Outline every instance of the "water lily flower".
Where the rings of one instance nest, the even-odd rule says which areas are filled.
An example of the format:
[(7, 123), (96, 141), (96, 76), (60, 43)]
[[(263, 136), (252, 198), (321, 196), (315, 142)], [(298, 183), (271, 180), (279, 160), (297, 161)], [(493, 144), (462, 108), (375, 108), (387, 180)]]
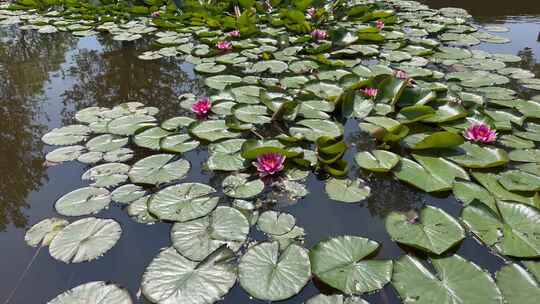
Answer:
[(409, 77), (409, 75), (404, 71), (400, 70), (396, 70), (395, 72), (394, 70), (394, 76), (400, 79), (408, 79)]
[(311, 35), (313, 39), (318, 40), (323, 40), (327, 38), (328, 37), (328, 33), (326, 31), (318, 29), (316, 29), (312, 31)]
[(472, 125), (464, 131), (464, 137), (469, 140), (474, 142), (487, 143), (491, 143), (495, 141), (497, 137), (497, 132), (489, 127), (485, 122), (480, 122)]
[(257, 169), (259, 176), (264, 177), (269, 175), (273, 175), (280, 172), (284, 169), (284, 163), (286, 158), (284, 155), (277, 153), (267, 153), (258, 156), (256, 162), (253, 162), (253, 164)]
[(307, 15), (311, 18), (315, 18), (317, 12), (315, 8), (313, 7), (311, 7), (307, 9)]
[(222, 51), (228, 51), (232, 50), (232, 43), (227, 41), (221, 41), (216, 44), (216, 46), (217, 48)]
[(234, 31), (230, 31), (228, 34), (229, 37), (236, 38), (240, 37), (240, 31), (238, 30), (232, 30)]
[(208, 97), (202, 97), (196, 102), (192, 105), (192, 111), (198, 116), (196, 117), (202, 118), (207, 116), (212, 106), (211, 101)]
[(374, 88), (365, 88), (361, 90), (362, 92), (365, 96), (373, 98), (377, 96), (378, 92), (378, 89)]
[(151, 16), (152, 18), (156, 18), (160, 17), (160, 13), (159, 11), (155, 11), (151, 13)]
[(385, 26), (385, 25), (383, 21), (381, 20), (377, 20), (376, 23), (376, 27), (380, 32)]

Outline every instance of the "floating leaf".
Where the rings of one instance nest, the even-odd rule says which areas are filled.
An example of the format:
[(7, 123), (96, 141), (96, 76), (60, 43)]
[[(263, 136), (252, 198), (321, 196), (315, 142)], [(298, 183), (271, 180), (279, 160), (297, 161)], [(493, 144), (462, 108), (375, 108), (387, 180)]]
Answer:
[(473, 172), (472, 174), (474, 178), (492, 194), (498, 199), (519, 202), (538, 208), (540, 208), (540, 196), (536, 194), (528, 196), (516, 193), (511, 192), (507, 190), (500, 184), (498, 176), (492, 173), (477, 172)]
[(82, 176), (82, 180), (87, 180), (92, 182), (89, 186), (98, 187), (108, 187), (115, 186), (124, 182), (128, 179), (127, 173), (130, 169), (130, 166), (122, 163), (108, 163), (93, 167), (86, 171)]
[(230, 175), (225, 178), (222, 183), (223, 190), (224, 194), (230, 197), (237, 198), (242, 198), (244, 199), (256, 196), (257, 195), (262, 192), (265, 186), (263, 181), (257, 178), (249, 181), (250, 175), (238, 173), (239, 174)]
[(159, 150), (161, 146), (160, 144), (162, 139), (166, 137), (172, 133), (165, 130), (160, 127), (153, 127), (136, 134), (133, 139), (133, 141), (137, 146), (154, 150)]
[(137, 131), (141, 129), (151, 127), (156, 125), (156, 120), (153, 116), (147, 115), (133, 114), (131, 115), (122, 116), (111, 121), (107, 125), (107, 129), (110, 133), (120, 135), (133, 135)]
[(36, 247), (41, 244), (41, 246), (48, 246), (50, 243), (58, 233), (60, 231), (70, 223), (64, 219), (56, 218), (47, 218), (34, 225), (26, 232), (25, 236), (25, 240), (28, 245), (32, 247)]
[(191, 126), (190, 132), (195, 136), (201, 139), (206, 140), (212, 142), (219, 140), (239, 137), (241, 133), (237, 133), (229, 131), (224, 120), (210, 120), (197, 123), (192, 127)]
[(250, 226), (246, 217), (239, 211), (230, 207), (220, 206), (207, 216), (182, 223), (175, 223), (171, 230), (171, 239), (174, 247), (185, 257), (195, 261), (201, 261), (224, 244), (233, 251), (238, 251), (246, 239)]
[(415, 303), (420, 304), (429, 304), (433, 303), (444, 304), (466, 303), (491, 304), (503, 304), (501, 293), (488, 273), (476, 265), (457, 255), (438, 258), (432, 257), (430, 261), (436, 273), (435, 275), (416, 258), (409, 255), (405, 255), (395, 262), (394, 273), (392, 279), (392, 283), (402, 299), (414, 299)]
[(418, 220), (413, 221), (409, 220), (406, 214), (399, 212), (391, 212), (387, 217), (385, 221), (386, 228), (393, 240), (428, 252), (437, 254), (441, 254), (465, 238), (465, 231), (455, 219), (441, 209), (430, 206), (426, 206), (419, 211)]
[(132, 298), (126, 290), (114, 284), (102, 281), (94, 281), (96, 282), (91, 282), (80, 285), (61, 294), (48, 302), (48, 304), (75, 304), (96, 303), (119, 304), (132, 304)]
[(275, 301), (284, 300), (298, 294), (311, 278), (311, 271), (310, 262), (307, 250), (293, 243), (280, 254), (278, 242), (271, 243), (261, 243), (249, 248), (240, 260), (239, 267), (239, 275), (240, 285), (252, 296), (260, 300)]
[(66, 194), (57, 200), (55, 204), (55, 208), (58, 213), (67, 216), (79, 216), (93, 214), (97, 213), (108, 206), (111, 200), (110, 194), (108, 190), (103, 188), (88, 187), (84, 187)]
[(500, 174), (499, 182), (509, 191), (540, 191), (540, 177), (536, 175), (532, 174), (519, 170), (510, 170), (504, 172)]
[(152, 196), (148, 195), (140, 198), (130, 203), (127, 208), (127, 212), (129, 216), (137, 222), (143, 224), (150, 224), (154, 223), (159, 220), (150, 213), (148, 207), (148, 203)]
[(236, 281), (236, 272), (232, 264), (227, 261), (234, 254), (227, 249), (217, 251), (202, 262), (195, 262), (188, 259), (179, 254), (172, 246), (160, 252), (152, 261), (144, 273), (141, 284), (141, 289), (144, 296), (154, 303), (210, 304), (220, 300), (232, 287)]
[(481, 202), (487, 206), (495, 212), (498, 212), (495, 203), (495, 198), (486, 189), (479, 185), (475, 183), (471, 182), (455, 182), (454, 184), (453, 193), (455, 197), (466, 205), (471, 203), (476, 200)]
[(162, 139), (160, 143), (160, 147), (163, 151), (175, 153), (184, 153), (193, 150), (199, 146), (199, 142), (195, 140), (192, 140), (190, 136), (186, 134), (180, 134), (168, 136)]
[(494, 167), (501, 166), (509, 162), (509, 156), (504, 150), (496, 148), (484, 147), (477, 145), (469, 143), (464, 143), (459, 147), (464, 153), (460, 155), (450, 156), (449, 159), (465, 167), (472, 168), (489, 168)]
[(146, 195), (146, 191), (141, 187), (137, 185), (131, 184), (127, 184), (119, 187), (112, 191), (111, 196), (112, 200), (116, 202), (124, 204), (128, 204)]
[(365, 199), (370, 195), (371, 189), (366, 185), (365, 185), (364, 181), (358, 178), (354, 180), (344, 179), (340, 179), (330, 178), (326, 183), (325, 190), (328, 194), (331, 199), (338, 201), (350, 203), (354, 203), (359, 202)]
[(481, 204), (471, 204), (464, 209), (462, 215), (462, 219), (474, 234), (483, 241), (486, 245), (494, 247), (505, 255), (520, 257), (540, 257), (540, 214), (538, 209), (523, 204), (499, 201), (497, 203), (500, 216), (495, 213)]
[(388, 151), (382, 150), (375, 150), (371, 152), (364, 151), (356, 154), (355, 159), (357, 163), (361, 168), (372, 171), (377, 172), (387, 172), (391, 170), (395, 165), (397, 165), (400, 159), (399, 155), (393, 153)]
[(93, 138), (86, 143), (86, 147), (87, 147), (89, 151), (107, 152), (111, 151), (116, 150), (125, 146), (128, 142), (130, 138), (117, 136), (109, 134), (104, 134)]
[(378, 243), (365, 238), (354, 236), (340, 236), (319, 243), (312, 248), (309, 253), (312, 266), (313, 274), (325, 283), (347, 294), (358, 294), (375, 291), (381, 289), (385, 284), (389, 282), (392, 275), (392, 261), (376, 260), (364, 260), (370, 255), (379, 247)]
[(296, 220), (293, 216), (287, 213), (281, 213), (274, 211), (266, 211), (260, 215), (257, 223), (259, 230), (265, 233), (269, 234), (273, 236), (278, 236), (286, 234), (292, 231), (295, 226)]
[(463, 144), (464, 140), (461, 135), (446, 131), (439, 131), (441, 132), (427, 133), (418, 133), (410, 135), (404, 138), (403, 142), (407, 148), (418, 150), (420, 149), (443, 148), (451, 148)]
[(173, 160), (176, 155), (168, 154), (158, 154), (147, 157), (136, 162), (130, 170), (129, 175), (130, 180), (134, 183), (152, 184), (156, 185), (182, 179), (186, 175), (190, 168), (190, 165), (188, 161), (183, 159)]
[(149, 211), (158, 217), (163, 220), (167, 220), (184, 222), (204, 216), (211, 212), (217, 205), (219, 198), (209, 196), (217, 191), (210, 186), (198, 183), (184, 183), (167, 187), (157, 192), (149, 202)]
[(115, 221), (111, 219), (100, 219), (92, 217), (78, 220), (68, 225), (56, 235), (49, 247), (50, 254), (54, 258), (65, 263), (78, 263), (97, 259), (114, 246), (121, 236), (122, 230), (119, 224)]
[(320, 294), (310, 299), (304, 304), (368, 304), (370, 303), (366, 301), (359, 297), (352, 297), (346, 298), (345, 299), (343, 295), (328, 295)]
[(72, 161), (78, 159), (82, 154), (85, 149), (84, 146), (75, 145), (77, 146), (70, 146), (58, 148), (48, 153), (45, 158), (48, 162), (57, 163), (68, 161)]
[(47, 133), (41, 138), (44, 143), (51, 145), (71, 145), (79, 143), (85, 140), (91, 132), (90, 127), (83, 125), (71, 125), (58, 128), (56, 128)]
[[(529, 268), (529, 272), (517, 263), (511, 263), (513, 264), (503, 266), (496, 274), (496, 281), (505, 299), (505, 303), (512, 304), (535, 304), (540, 296), (540, 287), (538, 274), (534, 275), (535, 273)], [(527, 262), (527, 268), (533, 264), (537, 266), (539, 262)]]

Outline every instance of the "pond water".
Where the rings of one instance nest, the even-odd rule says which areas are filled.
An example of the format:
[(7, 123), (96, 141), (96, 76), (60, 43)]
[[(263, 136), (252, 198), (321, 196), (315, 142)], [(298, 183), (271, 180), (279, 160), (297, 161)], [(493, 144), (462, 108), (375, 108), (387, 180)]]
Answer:
[[(114, 248), (97, 261), (68, 265), (54, 260), (46, 251), (28, 247), (24, 241), (25, 231), (41, 219), (55, 215), (53, 204), (61, 195), (85, 185), (79, 177), (88, 167), (77, 162), (51, 167), (43, 166), (44, 155), (52, 149), (39, 140), (49, 129), (72, 123), (75, 112), (89, 106), (109, 107), (128, 101), (136, 101), (160, 108), (160, 117), (165, 118), (181, 115), (183, 111), (176, 97), (183, 93), (203, 94), (204, 86), (194, 73), (192, 65), (176, 60), (141, 61), (137, 57), (145, 48), (148, 42), (124, 43), (116, 42), (106, 36), (79, 38), (63, 33), (43, 35), (33, 31), (22, 31), (14, 27), (0, 28), (0, 202), (0, 267), (2, 275), (0, 283), (0, 303), (43, 303), (70, 288), (89, 281), (113, 281), (129, 289), (132, 295), (138, 294), (142, 273), (161, 248), (170, 246), (169, 224), (142, 225), (133, 222), (117, 204), (98, 216), (116, 219), (122, 226), (124, 233)], [(400, 247), (388, 237), (382, 218), (391, 210), (406, 210), (426, 203), (440, 207), (457, 217), (460, 204), (451, 195), (433, 196), (425, 194), (390, 178), (370, 175), (364, 172), (353, 172), (368, 181), (373, 195), (361, 205), (342, 204), (330, 201), (324, 191), (324, 183), (313, 176), (308, 180), (309, 195), (295, 204), (280, 207), (297, 217), (297, 224), (305, 229), (308, 248), (324, 238), (346, 234), (363, 236), (381, 243), (377, 258), (397, 258), (410, 249)], [(480, 49), (517, 55), (523, 58), (522, 65), (540, 77), (540, 6), (536, 0), (495, 1), (491, 0), (463, 0), (445, 1), (423, 1), (437, 8), (451, 6), (466, 8), (478, 23), (505, 25), (510, 32), (499, 34), (513, 39), (511, 43), (500, 45), (481, 45)], [(457, 253), (494, 273), (504, 261), (469, 237), (456, 249)], [(193, 169), (185, 181), (198, 181), (215, 186), (220, 184), (222, 177), (199, 170), (207, 156), (206, 152), (196, 150), (185, 154)], [(392, 286), (388, 285), (383, 291), (363, 297), (373, 303), (400, 303)], [(321, 291), (331, 292), (321, 284), (312, 283), (298, 296), (282, 303), (300, 303)], [(241, 288), (234, 288), (222, 303), (265, 303), (250, 298)], [(372, 144), (370, 139), (355, 127), (347, 129), (347, 141), (359, 146)], [(350, 160), (357, 150), (353, 147), (346, 156)], [(146, 303), (142, 298), (136, 303)]]

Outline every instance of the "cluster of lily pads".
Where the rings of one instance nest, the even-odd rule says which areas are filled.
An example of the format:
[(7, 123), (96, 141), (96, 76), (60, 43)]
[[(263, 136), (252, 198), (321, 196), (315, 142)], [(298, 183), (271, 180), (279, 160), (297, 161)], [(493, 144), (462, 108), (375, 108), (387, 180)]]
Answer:
[[(140, 55), (141, 60), (180, 55), (204, 76), (209, 96), (181, 95), (178, 101), (188, 114), (158, 122), (158, 109), (131, 102), (110, 108), (93, 107), (81, 110), (74, 116), (78, 123), (53, 130), (42, 137), (44, 143), (63, 146), (45, 156), (49, 165), (74, 160), (93, 166), (81, 176), (91, 184), (62, 196), (55, 204), (56, 211), (62, 216), (91, 216), (108, 207), (112, 201), (126, 206), (127, 213), (138, 223), (171, 222), (171, 246), (157, 254), (142, 277), (141, 294), (154, 303), (212, 303), (224, 297), (237, 281), (253, 298), (278, 302), (298, 294), (313, 276), (341, 293), (334, 295), (318, 295), (306, 303), (367, 303), (358, 296), (382, 289), (390, 281), (405, 303), (531, 303), (540, 293), (540, 263), (533, 260), (540, 257), (540, 140), (540, 98), (522, 99), (506, 85), (510, 83), (532, 91), (540, 89), (540, 81), (530, 72), (514, 66), (520, 57), (469, 49), (480, 42), (504, 43), (508, 40), (490, 33), (507, 30), (501, 27), (480, 28), (472, 24), (466, 11), (454, 8), (435, 10), (413, 1), (229, 1), (213, 10), (211, 4), (188, 2), (181, 12), (170, 6), (145, 6), (146, 10), (115, 6), (115, 13), (65, 1), (36, 7), (28, 0), (0, 10), (0, 24), (28, 23), (22, 27), (46, 33), (66, 30), (82, 36), (107, 31), (120, 41), (136, 40), (147, 34), (155, 35), (155, 48)], [(353, 158), (358, 168), (375, 174), (390, 175), (427, 193), (451, 191), (464, 206), (459, 220), (437, 207), (425, 206), (415, 214), (392, 212), (385, 219), (386, 229), (394, 241), (426, 253), (434, 272), (411, 252), (395, 261), (372, 259), (379, 243), (359, 236), (342, 236), (325, 239), (309, 250), (301, 245), (305, 232), (290, 214), (269, 209), (269, 199), (277, 193), (295, 201), (309, 194), (304, 182), (311, 173), (327, 180), (325, 190), (332, 200), (355, 204), (369, 197), (371, 190), (363, 179), (349, 177), (352, 166), (344, 157), (348, 149), (344, 125), (357, 122), (359, 129), (372, 135), (378, 144), (377, 149), (358, 152)], [(25, 238), (31, 246), (49, 246), (51, 257), (66, 263), (90, 262), (110, 250), (121, 236), (121, 226), (112, 219), (89, 217), (71, 222), (58, 218), (45, 219), (30, 229)], [(479, 266), (449, 251), (464, 239), (467, 231), (493, 250), (513, 261), (498, 272), (495, 279)], [(132, 303), (128, 292), (106, 282), (93, 282), (71, 289), (49, 303), (77, 303), (75, 299), (112, 303)], [(220, 190), (202, 183), (182, 182), (192, 167), (182, 155), (194, 149), (207, 149), (206, 170), (225, 175)], [(252, 242), (248, 236), (256, 229), (264, 233), (268, 241)], [(85, 9), (98, 16), (80, 19)]]

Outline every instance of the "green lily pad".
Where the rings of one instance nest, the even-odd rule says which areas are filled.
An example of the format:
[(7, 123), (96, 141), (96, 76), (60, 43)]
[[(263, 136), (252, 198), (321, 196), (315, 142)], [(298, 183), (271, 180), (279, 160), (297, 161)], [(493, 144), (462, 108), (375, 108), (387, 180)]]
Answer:
[(223, 72), (226, 68), (226, 66), (225, 65), (217, 64), (214, 62), (209, 62), (207, 63), (203, 63), (197, 64), (194, 68), (196, 72), (202, 73), (215, 74)]
[(212, 211), (217, 205), (219, 198), (210, 196), (217, 191), (208, 185), (197, 183), (184, 183), (167, 187), (157, 192), (150, 201), (148, 208), (151, 213), (163, 220), (167, 220), (183, 222), (195, 219), (206, 215)]
[(85, 150), (84, 146), (77, 145), (75, 146), (69, 146), (58, 148), (48, 153), (45, 158), (48, 162), (57, 163), (76, 160), (82, 155)]
[(166, 137), (172, 133), (159, 127), (153, 127), (155, 128), (150, 128), (138, 133), (134, 136), (133, 141), (137, 146), (154, 150), (159, 150), (161, 146), (160, 144), (162, 139)]
[(350, 297), (346, 298), (345, 299), (343, 295), (328, 295), (320, 294), (316, 296), (311, 298), (307, 301), (306, 300), (305, 304), (368, 304), (370, 303), (366, 301), (359, 297)]
[(233, 84), (240, 83), (242, 82), (242, 78), (232, 75), (219, 75), (215, 76), (209, 77), (205, 79), (205, 84), (209, 87), (218, 90), (224, 90), (227, 86)]
[(483, 203), (495, 212), (498, 212), (495, 202), (495, 198), (491, 195), (489, 191), (477, 184), (472, 182), (454, 182), (453, 192), (454, 196), (465, 205), (469, 204), (476, 200)]
[(109, 191), (103, 188), (88, 187), (84, 187), (66, 194), (57, 200), (55, 204), (55, 209), (59, 214), (67, 216), (79, 216), (93, 214), (97, 213), (107, 207), (111, 201), (111, 197)]
[(411, 149), (417, 150), (421, 149), (442, 148), (451, 148), (463, 144), (464, 140), (462, 136), (458, 134), (446, 131), (438, 131), (440, 132), (428, 133), (418, 133), (410, 135), (404, 138), (402, 143), (407, 147)]
[(247, 167), (245, 159), (241, 155), (240, 153), (242, 146), (245, 141), (244, 139), (231, 139), (222, 142), (209, 145), (208, 149), (210, 153), (207, 163), (210, 170), (217, 171), (236, 171)]
[(48, 304), (74, 304), (97, 303), (120, 304), (133, 304), (132, 299), (128, 291), (112, 283), (101, 281), (96, 281), (83, 284), (64, 292), (48, 302)]
[(69, 224), (68, 220), (61, 219), (52, 217), (54, 218), (47, 218), (39, 222), (31, 227), (26, 233), (24, 238), (27, 244), (32, 247), (43, 246), (48, 246), (54, 238), (63, 228)]
[(398, 164), (400, 160), (400, 156), (394, 153), (388, 151), (382, 150), (375, 150), (371, 152), (360, 152), (355, 155), (355, 160), (360, 167), (364, 169), (376, 172), (389, 172), (394, 166)]
[(491, 173), (477, 172), (473, 172), (472, 174), (474, 178), (492, 194), (498, 199), (518, 202), (532, 206), (540, 209), (540, 197), (538, 194), (528, 195), (520, 194), (508, 191), (501, 185), (499, 181), (499, 177), (495, 174)]
[(278, 301), (287, 299), (299, 293), (311, 278), (311, 272), (310, 261), (307, 250), (293, 243), (282, 252), (279, 251), (279, 245), (276, 241), (271, 243), (261, 243), (249, 248), (247, 252), (240, 258), (239, 267), (239, 278), (240, 284), (244, 290), (257, 299), (269, 301)]
[(249, 181), (250, 175), (246, 174), (238, 173), (239, 174), (230, 175), (225, 178), (222, 183), (223, 190), (224, 194), (230, 197), (236, 198), (240, 198), (244, 199), (253, 197), (257, 195), (263, 191), (265, 186), (263, 181), (257, 178)]
[(156, 185), (182, 179), (186, 176), (190, 168), (190, 163), (186, 160), (182, 159), (174, 160), (176, 155), (170, 154), (157, 154), (142, 159), (136, 162), (130, 170), (128, 175), (132, 183), (152, 184)]
[(292, 136), (304, 136), (307, 140), (311, 141), (315, 141), (319, 138), (325, 136), (334, 138), (340, 136), (343, 131), (343, 127), (339, 124), (335, 122), (326, 120), (314, 119), (305, 119), (296, 123), (299, 126), (291, 127), (290, 130)]
[(171, 230), (171, 238), (173, 245), (181, 255), (194, 261), (201, 261), (224, 244), (230, 249), (234, 251), (238, 251), (245, 241), (250, 227), (248, 220), (241, 212), (233, 208), (224, 206), (220, 206), (208, 215), (204, 217), (181, 223), (175, 223)]
[(112, 151), (124, 147), (128, 142), (130, 138), (117, 136), (109, 134), (104, 134), (93, 138), (86, 143), (86, 147), (87, 147), (89, 151), (106, 152)]
[(45, 134), (41, 139), (45, 143), (51, 145), (71, 145), (79, 143), (85, 140), (91, 132), (90, 127), (83, 125), (71, 125), (58, 128), (56, 128)]
[(392, 260), (364, 260), (369, 256), (379, 247), (378, 243), (365, 238), (354, 236), (341, 236), (320, 242), (311, 249), (309, 253), (312, 267), (313, 274), (325, 283), (347, 294), (355, 295), (378, 290), (382, 288), (390, 281), (392, 274)]
[(49, 250), (52, 257), (65, 263), (77, 263), (94, 260), (100, 257), (106, 252), (110, 250), (117, 242), (121, 236), (122, 230), (119, 224), (115, 221), (111, 219), (101, 219), (90, 217), (78, 220), (68, 225), (58, 233), (49, 246)]
[(107, 187), (116, 186), (124, 182), (129, 178), (127, 174), (130, 169), (130, 166), (122, 163), (107, 163), (105, 164), (99, 165), (91, 168), (85, 172), (82, 176), (82, 180), (87, 180), (92, 182), (89, 186), (98, 187)]
[(156, 119), (152, 116), (148, 115), (134, 114), (122, 116), (111, 121), (107, 124), (107, 129), (109, 133), (119, 135), (133, 135), (137, 131), (141, 129), (151, 127), (156, 125)]
[(369, 186), (365, 185), (364, 181), (358, 178), (354, 180), (344, 179), (340, 179), (330, 178), (326, 183), (325, 190), (331, 199), (334, 200), (349, 203), (356, 203), (361, 201), (369, 197), (371, 190)]
[(273, 236), (277, 236), (284, 235), (292, 231), (295, 226), (296, 220), (293, 216), (287, 213), (281, 213), (274, 211), (266, 211), (260, 215), (257, 223), (259, 230), (265, 233)]
[(152, 196), (148, 195), (140, 198), (130, 203), (127, 208), (127, 212), (130, 217), (135, 221), (142, 224), (153, 224), (159, 220), (149, 212), (148, 203)]
[(388, 232), (394, 241), (404, 244), (432, 253), (440, 255), (458, 243), (465, 238), (465, 231), (455, 219), (441, 209), (430, 206), (426, 206), (419, 211), (418, 220), (410, 220), (405, 213), (397, 212), (393, 212), (388, 215), (385, 221), (385, 225)]
[(121, 186), (117, 188), (111, 192), (111, 197), (113, 201), (124, 204), (128, 204), (146, 195), (146, 191), (140, 186), (132, 184), (127, 184)]
[[(532, 269), (525, 269), (525, 268), (516, 263), (511, 263), (513, 264), (503, 266), (496, 274), (496, 281), (505, 299), (505, 303), (512, 304), (535, 304), (540, 296), (540, 286), (538, 274), (533, 272)], [(527, 262), (527, 268), (533, 264), (537, 267), (538, 262)]]
[(229, 261), (234, 254), (226, 248), (218, 250), (201, 262), (195, 262), (188, 259), (179, 254), (172, 246), (160, 252), (152, 261), (143, 274), (141, 285), (141, 289), (144, 296), (154, 303), (210, 304), (220, 300), (232, 288), (236, 281), (236, 272), (234, 267)]
[(512, 191), (540, 191), (540, 176), (532, 174), (519, 170), (510, 170), (504, 172), (499, 175), (499, 181), (507, 190)]
[(448, 304), (462, 303), (495, 304), (503, 304), (502, 296), (494, 281), (488, 273), (476, 265), (457, 255), (447, 257), (435, 258), (431, 258), (431, 263), (437, 274), (434, 274), (416, 258), (409, 255), (405, 255), (395, 262), (394, 273), (392, 279), (392, 283), (402, 299), (415, 299), (415, 303), (420, 304), (429, 304), (433, 303)]
[(195, 149), (199, 146), (199, 142), (195, 140), (192, 140), (190, 136), (186, 134), (179, 134), (175, 135), (171, 135), (164, 138), (160, 141), (160, 146), (161, 150), (168, 152), (177, 153), (184, 153)]
[(504, 165), (509, 162), (509, 156), (504, 150), (496, 148), (484, 147), (475, 144), (469, 143), (464, 143), (459, 147), (464, 153), (459, 155), (451, 156), (450, 155), (449, 159), (465, 167), (470, 168), (487, 168), (496, 167)]
[(233, 132), (229, 131), (226, 125), (225, 120), (210, 120), (197, 123), (190, 129), (191, 134), (192, 134), (198, 138), (212, 142), (217, 141), (223, 139), (227, 139), (239, 137), (240, 133)]
[(517, 257), (540, 257), (540, 212), (535, 208), (523, 204), (510, 202), (498, 201), (497, 203), (500, 214), (499, 216), (482, 204), (471, 204), (463, 209), (462, 218), (465, 223), (475, 235), (487, 245), (493, 247), (505, 255)]

